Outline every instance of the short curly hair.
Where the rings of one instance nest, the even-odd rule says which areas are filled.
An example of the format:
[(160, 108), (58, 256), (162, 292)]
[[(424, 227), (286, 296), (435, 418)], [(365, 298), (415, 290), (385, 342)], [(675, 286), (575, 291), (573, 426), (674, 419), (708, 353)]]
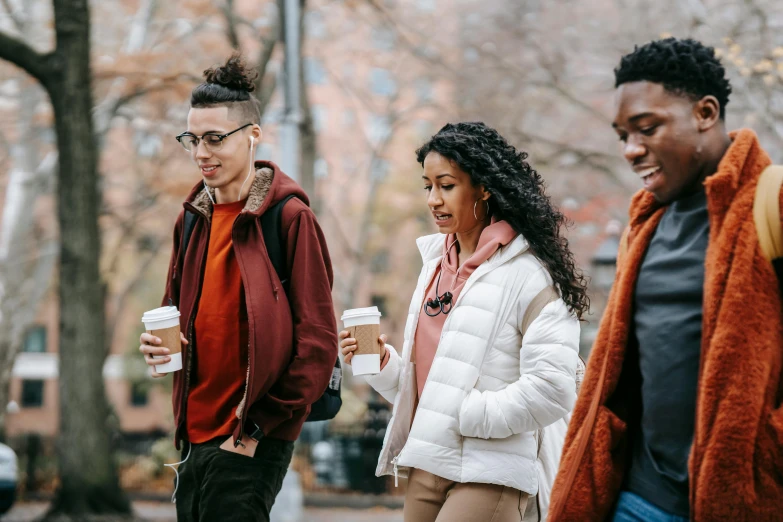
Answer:
[(580, 319), (589, 312), (590, 301), (588, 296), (586, 279), (577, 266), (564, 233), (568, 220), (555, 206), (546, 192), (543, 178), (526, 161), (527, 153), (514, 147), (494, 129), (481, 122), (464, 122), (453, 124), (447, 124), (416, 151), (417, 161), (423, 166), (427, 154), (434, 152), (452, 161), (469, 175), (474, 186), (483, 185), (492, 196), (488, 201), (489, 214), (504, 220), (527, 240), (534, 254), (548, 271), (562, 299), (570, 311)]
[(631, 82), (646, 81), (662, 84), (667, 91), (686, 96), (696, 101), (710, 94), (720, 102), (720, 118), (725, 120), (725, 108), (729, 101), (729, 96), (732, 90), (724, 68), (720, 61), (715, 55), (715, 49), (692, 39), (678, 39), (672, 37), (648, 43), (640, 47), (636, 46), (633, 52), (623, 56), (619, 65), (615, 70), (615, 87)]

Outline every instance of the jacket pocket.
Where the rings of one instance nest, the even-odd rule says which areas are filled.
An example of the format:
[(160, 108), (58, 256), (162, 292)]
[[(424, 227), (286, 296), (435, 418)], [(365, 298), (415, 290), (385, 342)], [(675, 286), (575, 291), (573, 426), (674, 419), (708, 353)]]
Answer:
[[(776, 478), (783, 486), (783, 405), (770, 412), (766, 423), (768, 442), (762, 444), (762, 450), (767, 449), (770, 451), (774, 470), (776, 474)], [(768, 446), (764, 449), (763, 446)]]
[[(625, 450), (627, 443), (627, 424), (607, 407), (601, 406), (598, 411), (593, 429), (590, 435), (589, 448), (581, 465), (592, 470), (592, 477), (582, 477), (595, 483), (596, 502), (612, 498), (619, 489), (621, 484), (625, 465)], [(607, 512), (611, 506), (597, 506), (599, 512)]]
[(611, 452), (617, 448), (623, 440), (627, 431), (627, 427), (626, 422), (621, 419), (607, 407), (601, 405), (596, 418), (596, 423), (592, 435), (594, 439), (602, 439), (606, 444), (608, 451)]

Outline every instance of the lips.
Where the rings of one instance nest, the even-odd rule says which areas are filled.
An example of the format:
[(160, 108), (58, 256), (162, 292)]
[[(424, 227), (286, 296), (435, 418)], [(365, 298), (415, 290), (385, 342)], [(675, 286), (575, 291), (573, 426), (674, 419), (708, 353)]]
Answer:
[(641, 169), (637, 169), (636, 172), (642, 180), (646, 190), (651, 190), (660, 183), (662, 176), (662, 169), (658, 166), (654, 166)]
[(449, 221), (452, 217), (452, 215), (451, 214), (439, 213), (433, 213), (433, 215), (435, 219), (436, 224), (440, 225), (445, 223)]
[(202, 176), (207, 177), (211, 177), (215, 175), (219, 166), (215, 165), (201, 165), (200, 168)]

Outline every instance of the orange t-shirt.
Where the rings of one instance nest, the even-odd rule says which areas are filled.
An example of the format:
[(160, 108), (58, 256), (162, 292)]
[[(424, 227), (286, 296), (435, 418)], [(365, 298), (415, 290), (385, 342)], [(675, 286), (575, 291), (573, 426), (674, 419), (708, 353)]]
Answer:
[(188, 440), (193, 443), (202, 443), (220, 436), (230, 436), (238, 421), (235, 412), (243, 397), (248, 367), (248, 322), (241, 273), (233, 250), (232, 229), (235, 220), (245, 206), (245, 200), (234, 203), (214, 205), (205, 270), (195, 324), (195, 363), (190, 392), (187, 401), (187, 428)]

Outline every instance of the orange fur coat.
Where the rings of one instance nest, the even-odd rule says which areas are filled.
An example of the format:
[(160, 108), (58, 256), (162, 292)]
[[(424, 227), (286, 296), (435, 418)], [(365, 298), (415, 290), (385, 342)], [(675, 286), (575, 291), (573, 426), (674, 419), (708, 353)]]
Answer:
[[(783, 305), (774, 270), (761, 252), (752, 216), (754, 193), (760, 174), (770, 161), (753, 131), (745, 129), (732, 133), (733, 142), (720, 163), (717, 172), (706, 180), (710, 233), (706, 259), (702, 345), (694, 440), (689, 462), (691, 518), (694, 522), (730, 521), (735, 522), (783, 521)], [(647, 247), (664, 211), (647, 192), (636, 193), (631, 204), (627, 254), (619, 261), (617, 277), (598, 334), (568, 432), (559, 471), (552, 493), (548, 521), (553, 522), (595, 522), (607, 520), (619, 493), (629, 456), (628, 425), (638, 413), (639, 378), (635, 343), (629, 341), (635, 283)], [(595, 394), (600, 394), (594, 422), (589, 426), (585, 421)], [(603, 365), (607, 367), (602, 387), (598, 388)]]

